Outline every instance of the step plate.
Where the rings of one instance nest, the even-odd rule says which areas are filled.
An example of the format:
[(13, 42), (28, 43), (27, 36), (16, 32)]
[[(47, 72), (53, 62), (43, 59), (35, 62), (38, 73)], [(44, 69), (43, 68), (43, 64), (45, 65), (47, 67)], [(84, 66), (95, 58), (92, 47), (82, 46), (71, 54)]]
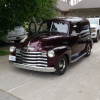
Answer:
[(85, 55), (87, 54), (82, 52), (81, 52), (79, 53), (78, 53), (72, 56), (71, 59), (71, 63), (73, 63), (80, 59), (81, 58)]

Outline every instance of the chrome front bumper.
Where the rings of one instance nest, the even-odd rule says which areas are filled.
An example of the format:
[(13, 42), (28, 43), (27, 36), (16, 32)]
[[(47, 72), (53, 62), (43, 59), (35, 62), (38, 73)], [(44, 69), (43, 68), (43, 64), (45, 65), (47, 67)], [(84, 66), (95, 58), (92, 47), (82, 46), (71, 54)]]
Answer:
[(45, 72), (55, 72), (57, 70), (53, 67), (39, 67), (26, 64), (21, 64), (9, 61), (10, 64), (15, 67), (24, 69), (36, 71)]

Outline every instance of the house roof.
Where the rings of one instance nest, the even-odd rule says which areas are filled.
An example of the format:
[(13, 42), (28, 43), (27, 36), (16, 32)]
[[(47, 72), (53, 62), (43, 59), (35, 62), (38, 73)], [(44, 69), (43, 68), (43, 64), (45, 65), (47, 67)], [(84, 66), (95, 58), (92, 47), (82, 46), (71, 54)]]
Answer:
[(61, 11), (69, 11), (69, 8), (71, 8), (71, 5), (66, 3), (67, 2), (61, 1), (57, 1), (57, 5), (56, 8)]
[(83, 0), (74, 6), (69, 9), (83, 9), (96, 8), (100, 8), (100, 0)]

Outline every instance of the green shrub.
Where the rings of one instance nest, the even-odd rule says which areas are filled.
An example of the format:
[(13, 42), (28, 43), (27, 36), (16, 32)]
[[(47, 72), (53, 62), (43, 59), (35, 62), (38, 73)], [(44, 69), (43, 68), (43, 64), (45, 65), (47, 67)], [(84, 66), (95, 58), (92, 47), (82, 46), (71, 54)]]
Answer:
[(10, 53), (6, 51), (0, 50), (0, 56), (7, 55)]

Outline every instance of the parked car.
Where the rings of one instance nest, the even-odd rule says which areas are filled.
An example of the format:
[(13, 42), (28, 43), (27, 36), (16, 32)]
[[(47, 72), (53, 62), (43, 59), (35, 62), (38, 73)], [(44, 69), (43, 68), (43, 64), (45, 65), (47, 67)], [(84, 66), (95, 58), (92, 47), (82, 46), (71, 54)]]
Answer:
[[(11, 55), (9, 55), (9, 60), (10, 64), (16, 67), (31, 70), (36, 71), (49, 72), (53, 72), (56, 74), (60, 75), (64, 74), (69, 63), (70, 64), (75, 62), (79, 59), (84, 56), (90, 56), (93, 42), (92, 41), (91, 37), (89, 21), (88, 20), (84, 18), (74, 17), (70, 17), (66, 18), (60, 18), (48, 20), (46, 20), (42, 22), (38, 31), (38, 33), (34, 33), (36, 32), (36, 26), (34, 22), (32, 22), (30, 23), (29, 32), (30, 35), (29, 36), (25, 41), (23, 44), (20, 44), (12, 46), (10, 48)], [(35, 28), (35, 32), (34, 30)]]
[(99, 40), (100, 34), (100, 18), (86, 18), (88, 19), (90, 23), (91, 33), (91, 38), (96, 42), (100, 41)]
[[(8, 32), (6, 36), (4, 37), (4, 41), (14, 41), (15, 43), (19, 43), (20, 41), (26, 37), (26, 30), (22, 27), (24, 26), (17, 26), (13, 28), (15, 29), (13, 30)], [(0, 45), (2, 42), (3, 41), (0, 41)]]

